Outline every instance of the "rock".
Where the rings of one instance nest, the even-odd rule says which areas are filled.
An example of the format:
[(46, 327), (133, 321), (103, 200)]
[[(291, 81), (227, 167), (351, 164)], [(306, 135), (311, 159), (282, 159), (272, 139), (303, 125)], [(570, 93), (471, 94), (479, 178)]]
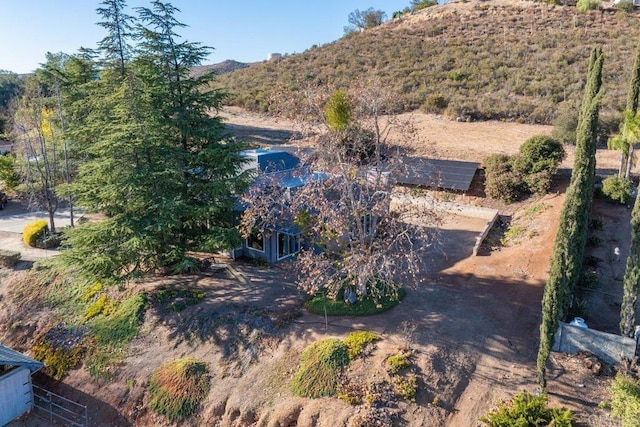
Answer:
[(602, 364), (600, 360), (596, 357), (594, 356), (587, 356), (583, 361), (583, 365), (595, 375), (599, 375), (601, 373), (602, 369)]

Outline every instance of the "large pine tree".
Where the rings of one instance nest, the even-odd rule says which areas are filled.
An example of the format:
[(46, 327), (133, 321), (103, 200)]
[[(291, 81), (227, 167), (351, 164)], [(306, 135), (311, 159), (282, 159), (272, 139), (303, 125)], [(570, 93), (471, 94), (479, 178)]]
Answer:
[[(174, 16), (179, 10), (166, 3), (154, 1), (151, 8), (137, 8), (139, 19), (135, 39), (139, 41), (135, 53), (122, 69), (118, 61), (106, 61), (97, 84), (92, 81), (91, 110), (76, 131), (87, 160), (80, 168), (72, 190), (80, 205), (89, 210), (103, 213), (106, 219), (89, 223), (68, 232), (70, 248), (63, 255), (63, 259), (81, 267), (86, 272), (97, 277), (123, 277), (165, 267), (181, 270), (191, 266), (185, 252), (190, 250), (213, 251), (231, 247), (239, 243), (233, 212), (234, 196), (242, 192), (246, 183), (244, 178), (238, 175), (240, 145), (224, 137), (220, 120), (212, 115), (220, 106), (222, 94), (216, 91), (205, 91), (212, 77), (192, 78), (189, 70), (205, 58), (209, 49), (196, 43), (181, 41), (175, 30), (183, 26)], [(109, 58), (110, 50), (102, 53)]]

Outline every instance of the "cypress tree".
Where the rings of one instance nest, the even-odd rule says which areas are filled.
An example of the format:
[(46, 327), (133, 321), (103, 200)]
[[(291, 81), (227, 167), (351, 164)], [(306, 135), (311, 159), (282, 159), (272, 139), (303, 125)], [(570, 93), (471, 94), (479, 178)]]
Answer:
[(552, 255), (550, 274), (544, 292), (542, 303), (542, 322), (540, 328), (540, 345), (537, 362), (540, 385), (546, 387), (546, 365), (554, 340), (554, 336), (560, 320), (566, 317), (571, 301), (571, 297), (580, 276), (592, 201), (595, 170), (595, 157), (597, 134), (597, 123), (601, 99), (602, 67), (604, 59), (601, 49), (595, 47), (591, 53), (586, 86), (577, 129), (575, 157), (571, 180), (565, 199)]
[(629, 336), (633, 336), (636, 317), (636, 312), (638, 304), (638, 296), (640, 293), (640, 197), (636, 196), (636, 198), (632, 212), (631, 225), (631, 243), (629, 257), (627, 258), (626, 267), (623, 284), (623, 298), (621, 308), (621, 312), (620, 331), (622, 335)]
[(630, 82), (629, 90), (627, 95), (626, 106), (626, 110), (637, 114), (638, 107), (638, 103), (640, 92), (640, 43), (637, 48), (635, 61)]
[[(631, 241), (629, 257), (627, 259), (625, 273), (623, 283), (623, 298), (621, 306), (620, 321), (620, 331), (622, 335), (629, 336), (633, 336), (633, 330), (636, 319), (636, 313), (640, 291), (640, 197), (636, 196), (632, 212), (631, 223)], [(640, 45), (639, 43), (627, 97), (626, 111), (628, 116), (632, 117), (636, 116), (638, 107), (638, 100), (640, 93)], [(632, 145), (630, 144), (628, 156), (632, 156)], [(627, 159), (630, 163), (631, 158)]]

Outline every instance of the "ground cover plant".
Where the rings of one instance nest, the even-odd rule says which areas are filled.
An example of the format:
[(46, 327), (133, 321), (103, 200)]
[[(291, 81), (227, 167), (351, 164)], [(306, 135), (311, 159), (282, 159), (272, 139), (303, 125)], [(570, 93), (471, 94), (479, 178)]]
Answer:
[(314, 398), (326, 396), (331, 396), (335, 394), (338, 386), (338, 375), (341, 369), (349, 364), (348, 346), (340, 340), (335, 338), (330, 338), (310, 344), (302, 353), (299, 367), (293, 378), (291, 386), (293, 394), (303, 397), (309, 397)]
[(546, 394), (535, 395), (525, 392), (521, 392), (509, 401), (503, 402), (479, 420), (489, 427), (511, 427), (515, 426), (532, 427), (546, 425), (558, 427), (572, 427), (573, 414), (569, 409), (549, 408), (547, 403), (548, 401)]
[(193, 414), (210, 390), (210, 382), (209, 369), (206, 362), (188, 358), (167, 362), (156, 369), (151, 378), (147, 387), (150, 396), (149, 407), (156, 412), (165, 416), (168, 420), (173, 422), (187, 418)]
[(312, 313), (333, 316), (355, 315), (356, 316), (369, 315), (381, 313), (394, 307), (403, 299), (406, 293), (405, 289), (400, 287), (397, 292), (377, 298), (372, 296), (368, 296), (353, 303), (345, 302), (344, 297), (344, 290), (341, 291), (333, 298), (328, 295), (326, 291), (321, 291), (309, 299), (304, 303), (304, 307)]
[(361, 356), (366, 347), (370, 344), (381, 339), (379, 335), (369, 331), (353, 331), (344, 339), (344, 343), (348, 346), (348, 354), (350, 359), (353, 360)]

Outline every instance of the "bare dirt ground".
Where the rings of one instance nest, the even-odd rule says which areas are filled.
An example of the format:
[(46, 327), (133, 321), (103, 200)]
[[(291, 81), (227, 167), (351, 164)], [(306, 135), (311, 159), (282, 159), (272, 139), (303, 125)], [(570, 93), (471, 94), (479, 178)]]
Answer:
[[(395, 414), (394, 425), (427, 426), (476, 426), (479, 418), (499, 399), (508, 398), (520, 390), (536, 391), (535, 367), (541, 299), (567, 178), (560, 178), (552, 194), (507, 206), (491, 202), (506, 220), (524, 229), (522, 235), (503, 244), (488, 244), (477, 257), (470, 256), (475, 237), (483, 225), (470, 218), (451, 217), (442, 230), (443, 252), (433, 253), (427, 286), (409, 290), (403, 302), (388, 312), (377, 316), (328, 318), (307, 313), (294, 317), (302, 299), (283, 269), (233, 262), (231, 270), (145, 282), (137, 286), (151, 292), (160, 285), (197, 287), (207, 294), (204, 301), (179, 313), (169, 313), (160, 306), (150, 306), (140, 335), (134, 340), (123, 363), (113, 368), (113, 380), (95, 380), (83, 369), (74, 370), (61, 384), (49, 380), (48, 386), (88, 405), (92, 425), (167, 425), (162, 419), (147, 411), (144, 387), (151, 373), (161, 362), (189, 355), (210, 362), (213, 387), (200, 416), (192, 424), (231, 426), (260, 425), (343, 426), (364, 410), (335, 399), (303, 399), (292, 396), (287, 386), (303, 348), (315, 340), (327, 337), (343, 337), (352, 330), (372, 330), (384, 338), (370, 355), (350, 368), (367, 383), (384, 374), (384, 359), (406, 345), (413, 350), (414, 369), (420, 381), (415, 403), (399, 401), (385, 409)], [(426, 114), (405, 115), (419, 131), (413, 147), (414, 155), (479, 161), (496, 152), (513, 154), (529, 136), (550, 133), (551, 127), (522, 125), (511, 123), (457, 123)], [(585, 374), (568, 359), (553, 357), (549, 390), (552, 402), (574, 408), (582, 425), (615, 425), (597, 405), (607, 398), (607, 378), (585, 379)], [(266, 145), (292, 145), (282, 138), (296, 134), (293, 123), (251, 114), (238, 109), (228, 109), (223, 113), (237, 136)], [(604, 242), (615, 241), (627, 256), (629, 209), (601, 206), (607, 216), (601, 238)], [(5, 285), (21, 272), (0, 271), (0, 302), (6, 318), (11, 312), (11, 297)], [(29, 334), (0, 326), (0, 336), (22, 349), (28, 348)], [(600, 172), (617, 168), (617, 156), (613, 152), (599, 151), (598, 164)], [(608, 305), (598, 307), (587, 320), (595, 323), (601, 309), (613, 314), (619, 302), (614, 286)], [(605, 330), (615, 328), (612, 314), (597, 324)], [(481, 197), (456, 196), (459, 203), (482, 203)], [(523, 215), (526, 208), (535, 205), (544, 206), (535, 215)], [(564, 165), (571, 167), (571, 152)], [(39, 425), (31, 419), (27, 425)], [(603, 263), (602, 275), (608, 274)]]

